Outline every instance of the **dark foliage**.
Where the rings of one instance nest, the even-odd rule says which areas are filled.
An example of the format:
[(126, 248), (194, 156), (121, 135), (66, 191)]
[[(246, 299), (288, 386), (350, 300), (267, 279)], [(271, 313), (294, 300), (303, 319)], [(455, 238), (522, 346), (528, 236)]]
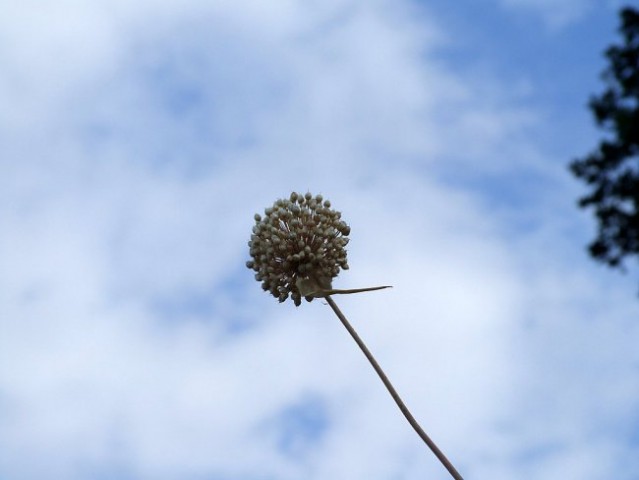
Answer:
[(609, 65), (602, 75), (606, 88), (602, 94), (591, 98), (589, 105), (599, 127), (607, 133), (595, 151), (581, 159), (574, 160), (570, 166), (572, 172), (589, 186), (590, 190), (579, 202), (580, 207), (593, 208), (598, 222), (598, 235), (589, 246), (590, 253), (596, 259), (614, 267), (621, 267), (625, 257), (639, 255), (639, 11), (632, 8), (625, 8), (620, 11), (621, 23), (620, 32), (624, 42), (619, 45), (613, 45), (605, 52)]

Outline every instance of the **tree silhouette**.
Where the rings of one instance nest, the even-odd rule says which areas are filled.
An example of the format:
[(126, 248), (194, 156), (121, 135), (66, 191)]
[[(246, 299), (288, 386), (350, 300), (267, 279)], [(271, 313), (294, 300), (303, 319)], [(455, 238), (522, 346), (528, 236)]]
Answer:
[(571, 172), (590, 187), (589, 193), (578, 201), (581, 208), (593, 208), (598, 222), (598, 235), (588, 248), (592, 257), (613, 267), (622, 267), (625, 256), (639, 255), (639, 11), (627, 6), (620, 11), (621, 26), (619, 30), (624, 43), (610, 46), (604, 54), (610, 63), (601, 76), (607, 86), (603, 93), (590, 99), (589, 106), (600, 129), (607, 133), (596, 149), (584, 158), (574, 160), (570, 165)]

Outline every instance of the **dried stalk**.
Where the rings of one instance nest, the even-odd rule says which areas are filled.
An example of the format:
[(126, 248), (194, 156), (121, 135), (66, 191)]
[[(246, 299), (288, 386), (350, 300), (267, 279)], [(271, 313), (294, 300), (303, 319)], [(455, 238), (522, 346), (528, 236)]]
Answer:
[(455, 480), (464, 480), (452, 464), (443, 453), (421, 427), (404, 403), (399, 395), (382, 369), (370, 351), (333, 300), (330, 295), (325, 295), (325, 299), (364, 354), (377, 373), (402, 413), (412, 427), (444, 466)]

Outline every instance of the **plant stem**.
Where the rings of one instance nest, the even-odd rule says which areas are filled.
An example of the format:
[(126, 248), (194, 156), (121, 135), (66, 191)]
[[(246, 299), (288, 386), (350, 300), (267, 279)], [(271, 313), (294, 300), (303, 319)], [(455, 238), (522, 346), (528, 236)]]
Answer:
[(328, 294), (324, 297), (328, 303), (349, 333), (355, 341), (377, 373), (402, 413), (413, 428), (452, 476), (456, 480), (463, 480), (462, 476), (460, 475), (452, 464), (443, 453), (420, 426), (404, 403), (384, 372), (364, 343), (338, 307)]

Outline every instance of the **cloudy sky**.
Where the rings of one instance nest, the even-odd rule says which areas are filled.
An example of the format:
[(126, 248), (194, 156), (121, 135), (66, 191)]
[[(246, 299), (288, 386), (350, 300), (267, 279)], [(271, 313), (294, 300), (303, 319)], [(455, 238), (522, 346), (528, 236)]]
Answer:
[(392, 290), (335, 298), (378, 359), (421, 424), (467, 479), (594, 480), (639, 478), (639, 308), (636, 268), (623, 275), (589, 261), (584, 248), (594, 233), (594, 221), (574, 204), (585, 191), (567, 172), (568, 161), (593, 149), (599, 136), (585, 107), (589, 95), (601, 90), (602, 50), (614, 40), (619, 2), (608, 0), (247, 0), (237, 1), (173, 0), (0, 0), (0, 479), (162, 479), (199, 480), (442, 479), (450, 477), (407, 424), (359, 350), (325, 303), (281, 304), (263, 292), (245, 265), (253, 215), (294, 190), (323, 194), (350, 224), (349, 269), (334, 281), (338, 289), (392, 283)]

